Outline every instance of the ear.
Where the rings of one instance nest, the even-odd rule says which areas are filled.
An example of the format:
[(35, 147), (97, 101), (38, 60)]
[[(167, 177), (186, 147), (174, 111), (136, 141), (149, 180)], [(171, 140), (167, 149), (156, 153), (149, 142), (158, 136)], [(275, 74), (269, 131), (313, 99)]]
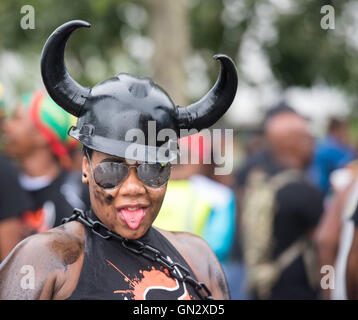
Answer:
[(89, 163), (87, 158), (84, 154), (82, 161), (82, 183), (87, 184), (88, 184), (89, 180)]

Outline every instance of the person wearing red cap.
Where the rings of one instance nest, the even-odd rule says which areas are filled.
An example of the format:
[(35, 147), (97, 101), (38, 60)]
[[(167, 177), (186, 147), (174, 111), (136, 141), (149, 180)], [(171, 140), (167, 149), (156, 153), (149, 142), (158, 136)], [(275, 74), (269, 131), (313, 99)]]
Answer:
[[(23, 212), (31, 208), (31, 201), (26, 192), (21, 187), (17, 178), (18, 173), (17, 169), (10, 160), (2, 154), (0, 154), (0, 177), (1, 175), (0, 184), (0, 262), (5, 258), (17, 243), (21, 240), (20, 223), (19, 215)], [(0, 82), (0, 128), (6, 115), (5, 108), (5, 103), (3, 98), (4, 94), (4, 87)]]
[(74, 117), (70, 115), (61, 108), (43, 91), (36, 91), (24, 95), (11, 114), (4, 123), (3, 130), (4, 151), (15, 160), (20, 169), (19, 180), (21, 186), (29, 195), (33, 203), (31, 209), (22, 213), (21, 219), (23, 223), (23, 236), (25, 237), (31, 234), (45, 231), (55, 226), (60, 225), (63, 218), (71, 215), (73, 206), (85, 207), (80, 197), (82, 184), (78, 176), (78, 186), (67, 181), (73, 181), (68, 170), (71, 166), (69, 150), (76, 142), (66, 134), (73, 122)]

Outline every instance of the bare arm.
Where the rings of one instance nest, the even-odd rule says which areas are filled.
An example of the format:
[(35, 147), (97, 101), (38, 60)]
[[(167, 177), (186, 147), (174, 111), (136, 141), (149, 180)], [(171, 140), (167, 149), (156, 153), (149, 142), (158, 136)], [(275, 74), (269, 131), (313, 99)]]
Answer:
[(356, 227), (355, 231), (352, 246), (348, 257), (346, 275), (346, 281), (347, 295), (348, 299), (352, 300), (353, 299), (357, 300), (358, 298), (358, 271), (357, 273), (358, 267), (358, 231)]
[(324, 213), (318, 226), (315, 232), (314, 237), (315, 241), (319, 248), (320, 254), (322, 261), (322, 265), (334, 265), (338, 248), (341, 226), (342, 215), (346, 201), (347, 197), (349, 194), (350, 188), (347, 189), (336, 194), (329, 205)]
[(318, 226), (314, 232), (313, 237), (314, 241), (318, 250), (318, 254), (320, 265), (334, 265), (338, 248), (341, 227), (341, 223), (342, 203), (339, 199), (335, 198), (327, 208), (322, 217), (320, 222)]
[(78, 222), (73, 222), (46, 232), (29, 237), (18, 244), (0, 266), (0, 300), (33, 300), (42, 299), (46, 300), (67, 298), (75, 288), (78, 279), (82, 264), (83, 252), (84, 247), (82, 226)]
[(52, 298), (56, 277), (56, 272), (62, 268), (57, 258), (46, 245), (45, 235), (36, 235), (26, 239), (17, 245), (15, 248), (0, 266), (0, 299), (5, 300), (27, 300), (48, 299)]
[(10, 218), (4, 220), (0, 222), (0, 262), (4, 260), (14, 247), (23, 239), (21, 229), (21, 221), (17, 218)]
[[(342, 225), (342, 217), (348, 196), (349, 197), (352, 187), (352, 183), (344, 189), (337, 192), (326, 209), (319, 224), (314, 233), (313, 237), (317, 250), (319, 267), (326, 265), (334, 266), (335, 264), (339, 246), (340, 236)], [(322, 290), (322, 295), (328, 300), (330, 296), (330, 290)]]

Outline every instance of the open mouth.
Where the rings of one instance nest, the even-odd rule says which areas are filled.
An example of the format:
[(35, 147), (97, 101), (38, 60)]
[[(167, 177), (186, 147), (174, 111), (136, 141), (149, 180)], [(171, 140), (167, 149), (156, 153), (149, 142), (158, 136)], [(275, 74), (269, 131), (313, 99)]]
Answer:
[(128, 226), (130, 228), (133, 230), (137, 229), (144, 218), (146, 214), (147, 208), (148, 207), (138, 206), (124, 206), (116, 210), (117, 211), (119, 216)]

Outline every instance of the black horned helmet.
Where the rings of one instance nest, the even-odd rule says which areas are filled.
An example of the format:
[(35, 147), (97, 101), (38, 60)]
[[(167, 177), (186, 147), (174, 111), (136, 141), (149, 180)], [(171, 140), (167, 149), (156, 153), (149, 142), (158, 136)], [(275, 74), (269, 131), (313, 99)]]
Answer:
[[(57, 28), (49, 37), (43, 49), (41, 61), (41, 71), (44, 84), (49, 94), (57, 104), (70, 113), (78, 118), (77, 125), (69, 130), (69, 135), (78, 140), (87, 147), (104, 153), (124, 158), (140, 161), (150, 161), (164, 163), (172, 161), (177, 157), (177, 149), (176, 138), (162, 139), (155, 139), (154, 144), (148, 134), (149, 130), (155, 134), (159, 133), (161, 129), (170, 129), (179, 137), (184, 131), (180, 129), (193, 129), (200, 130), (211, 126), (223, 116), (230, 106), (235, 96), (237, 88), (237, 73), (234, 63), (227, 55), (219, 54), (213, 57), (221, 62), (221, 70), (218, 78), (212, 89), (198, 101), (186, 107), (175, 106), (171, 99), (165, 91), (148, 78), (139, 78), (123, 73), (100, 83), (91, 88), (83, 87), (72, 78), (66, 68), (64, 61), (64, 52), (67, 41), (73, 31), (81, 27), (90, 27), (90, 23), (80, 20), (74, 20), (66, 23)], [(132, 129), (143, 132), (143, 141)], [(130, 146), (132, 146), (132, 151), (128, 152)], [(154, 128), (148, 128), (152, 124)]]

